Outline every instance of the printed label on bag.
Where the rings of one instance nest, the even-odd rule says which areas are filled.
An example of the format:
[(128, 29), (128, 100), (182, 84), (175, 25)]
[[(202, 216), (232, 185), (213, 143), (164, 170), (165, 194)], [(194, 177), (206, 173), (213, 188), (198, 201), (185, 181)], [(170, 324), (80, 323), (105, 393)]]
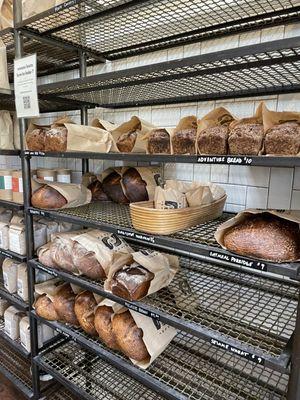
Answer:
[(251, 165), (253, 162), (253, 158), (248, 157), (244, 157), (224, 156), (200, 156), (197, 158), (197, 162), (201, 164), (201, 163), (206, 164), (219, 164), (238, 165)]
[(0, 176), (0, 189), (3, 190), (12, 190), (12, 176)]
[(14, 177), (12, 179), (12, 191), (15, 193), (23, 193), (23, 180), (22, 178)]
[(236, 256), (234, 256), (230, 254), (226, 254), (214, 251), (210, 251), (208, 256), (214, 259), (220, 260), (249, 268), (250, 268), (267, 272), (267, 265), (263, 262), (250, 260), (242, 257)]
[(61, 174), (63, 175), (57, 175), (57, 181), (61, 183), (71, 183), (70, 175), (65, 175)]
[(231, 346), (231, 345), (212, 338), (210, 341), (211, 344), (224, 350), (228, 351), (237, 355), (241, 357), (261, 365), (264, 365), (264, 360), (263, 358), (251, 353), (233, 346)]
[(152, 236), (147, 235), (134, 232), (118, 229), (117, 232), (118, 235), (123, 236), (129, 238), (140, 240), (149, 243), (155, 243), (155, 238)]

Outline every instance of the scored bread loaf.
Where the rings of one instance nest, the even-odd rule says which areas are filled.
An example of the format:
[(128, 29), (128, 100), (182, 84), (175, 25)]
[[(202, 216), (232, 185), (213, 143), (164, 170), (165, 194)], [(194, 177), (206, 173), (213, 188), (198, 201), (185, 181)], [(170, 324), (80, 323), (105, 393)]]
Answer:
[(129, 311), (125, 312), (120, 314), (115, 314), (112, 320), (112, 328), (116, 338), (118, 345), (124, 354), (128, 357), (139, 362), (148, 360), (150, 356), (144, 343), (143, 338), (143, 334), (142, 329), (139, 329)]
[(228, 138), (229, 130), (228, 126), (216, 126), (205, 129), (200, 132), (197, 141), (198, 153), (203, 154), (210, 154), (223, 155), (227, 154), (227, 142)]
[(131, 301), (138, 300), (147, 295), (150, 285), (150, 284), (154, 277), (154, 273), (150, 272), (145, 268), (141, 266), (136, 264), (132, 264), (131, 266), (125, 266), (114, 274), (111, 285), (111, 289), (112, 293), (127, 300)]
[(110, 199), (106, 193), (104, 192), (102, 183), (97, 179), (96, 179), (88, 185), (88, 189), (91, 191), (92, 195), (92, 201), (110, 201)]
[(150, 132), (148, 140), (148, 152), (151, 154), (171, 154), (171, 147), (170, 136), (166, 129), (155, 129)]
[(41, 187), (33, 193), (31, 198), (31, 202), (34, 207), (46, 209), (57, 209), (62, 207), (66, 205), (68, 203), (67, 202), (66, 198), (62, 195), (55, 189), (47, 185), (44, 185)]
[(72, 289), (71, 285), (65, 282), (59, 289), (56, 294), (53, 298), (53, 304), (59, 318), (62, 322), (65, 322), (75, 326), (79, 326), (79, 323), (74, 310), (75, 304), (75, 300), (76, 296)]
[(35, 308), (36, 314), (42, 318), (43, 318), (50, 321), (57, 321), (59, 318), (58, 314), (55, 309), (54, 305), (50, 298), (45, 294), (43, 294), (36, 300), (35, 304)]
[(276, 125), (268, 130), (265, 137), (265, 153), (273, 155), (297, 155), (300, 151), (300, 128), (297, 122), (286, 122), (279, 125)]
[(45, 151), (61, 152), (65, 152), (67, 149), (67, 136), (68, 132), (66, 127), (64, 126), (53, 126), (52, 128), (46, 131), (45, 136)]
[(50, 245), (50, 255), (53, 262), (56, 266), (64, 270), (71, 272), (78, 272), (74, 265), (73, 258), (74, 242), (71, 238), (73, 234), (64, 233), (66, 234), (61, 234), (52, 241)]
[(261, 150), (262, 150), (264, 137), (264, 129), (262, 124), (256, 123), (242, 123), (244, 124), (239, 124), (230, 129), (228, 141), (229, 150), (229, 154), (236, 155), (258, 155)]
[(128, 153), (132, 151), (134, 147), (137, 137), (138, 132), (137, 131), (141, 130), (141, 121), (135, 116), (133, 116), (130, 120), (124, 123), (114, 130), (113, 129), (112, 134), (114, 137), (118, 137), (117, 140), (116, 144), (119, 151)]
[(84, 291), (76, 296), (74, 310), (78, 321), (82, 329), (88, 334), (92, 336), (96, 336), (97, 332), (95, 328), (95, 324), (94, 319), (95, 319), (94, 310), (97, 304), (97, 303), (92, 292)]
[(174, 154), (195, 154), (196, 151), (195, 146), (196, 142), (197, 124), (197, 120), (196, 116), (189, 116), (181, 119), (179, 123), (174, 130), (172, 137), (172, 145)]
[(129, 168), (123, 175), (122, 182), (126, 198), (128, 199), (130, 203), (134, 202), (145, 201), (149, 200), (148, 192), (146, 188), (147, 184), (142, 178), (138, 171), (134, 168)]
[(119, 348), (114, 331), (112, 325), (112, 318), (114, 314), (113, 308), (105, 305), (102, 305), (97, 308), (95, 312), (95, 317), (94, 321), (96, 330), (101, 340), (110, 348), (115, 350), (119, 350)]
[(29, 150), (34, 151), (45, 151), (45, 141), (46, 133), (48, 130), (48, 128), (44, 128), (40, 127), (26, 133), (26, 143)]
[(224, 244), (227, 249), (238, 254), (255, 257), (276, 262), (289, 262), (299, 260), (300, 252), (300, 238), (299, 225), (294, 222), (285, 220), (270, 214), (265, 213), (257, 215), (250, 215), (242, 222), (228, 229), (224, 235)]
[(94, 252), (88, 250), (82, 245), (75, 241), (72, 250), (72, 260), (74, 267), (84, 275), (94, 280), (103, 280), (106, 276), (105, 272), (101, 265), (97, 259)]
[(128, 204), (129, 202), (128, 198), (125, 196), (121, 183), (122, 178), (120, 174), (115, 171), (113, 171), (105, 178), (104, 179), (102, 183), (103, 189), (107, 196), (112, 200), (117, 203), (122, 204)]

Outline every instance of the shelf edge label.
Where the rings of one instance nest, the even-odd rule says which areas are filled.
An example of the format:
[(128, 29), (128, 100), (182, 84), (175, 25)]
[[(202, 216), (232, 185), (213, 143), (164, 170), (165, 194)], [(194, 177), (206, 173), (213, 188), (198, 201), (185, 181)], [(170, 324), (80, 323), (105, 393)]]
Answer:
[(118, 236), (119, 235), (125, 237), (129, 239), (136, 239), (147, 243), (151, 243), (154, 244), (155, 242), (155, 237), (151, 236), (146, 234), (133, 232), (125, 230), (119, 229), (117, 231)]
[(225, 261), (236, 265), (254, 269), (266, 272), (267, 271), (267, 267), (266, 263), (259, 261), (250, 260), (242, 257), (236, 256), (230, 254), (226, 254), (215, 251), (210, 251), (209, 253), (209, 257), (214, 259), (219, 260)]
[(197, 159), (197, 163), (204, 164), (217, 164), (236, 165), (250, 165), (253, 163), (253, 159), (251, 157), (227, 156), (210, 156), (206, 155), (208, 156), (198, 156)]
[(254, 354), (241, 349), (230, 345), (226, 343), (213, 338), (211, 338), (210, 343), (214, 346), (220, 348), (224, 350), (232, 353), (248, 360), (256, 363), (260, 365), (264, 365), (265, 361), (263, 358), (258, 356)]

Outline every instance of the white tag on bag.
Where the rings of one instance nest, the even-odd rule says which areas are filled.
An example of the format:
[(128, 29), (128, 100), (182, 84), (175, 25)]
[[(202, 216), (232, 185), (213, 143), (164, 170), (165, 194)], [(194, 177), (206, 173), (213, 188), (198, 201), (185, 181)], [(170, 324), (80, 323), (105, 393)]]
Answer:
[(36, 54), (29, 56), (25, 57), (15, 60), (14, 65), (14, 79), (15, 99), (17, 115), (18, 118), (30, 118), (39, 116), (39, 109), (37, 89), (37, 58)]

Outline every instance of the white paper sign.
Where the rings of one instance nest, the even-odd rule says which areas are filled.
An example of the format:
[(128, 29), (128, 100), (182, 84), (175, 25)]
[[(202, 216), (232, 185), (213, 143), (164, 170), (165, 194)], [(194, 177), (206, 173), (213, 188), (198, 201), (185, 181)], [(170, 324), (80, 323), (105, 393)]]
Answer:
[(18, 118), (30, 118), (39, 116), (39, 108), (37, 90), (37, 58), (36, 54), (27, 56), (14, 61), (14, 79), (15, 99), (17, 115)]

